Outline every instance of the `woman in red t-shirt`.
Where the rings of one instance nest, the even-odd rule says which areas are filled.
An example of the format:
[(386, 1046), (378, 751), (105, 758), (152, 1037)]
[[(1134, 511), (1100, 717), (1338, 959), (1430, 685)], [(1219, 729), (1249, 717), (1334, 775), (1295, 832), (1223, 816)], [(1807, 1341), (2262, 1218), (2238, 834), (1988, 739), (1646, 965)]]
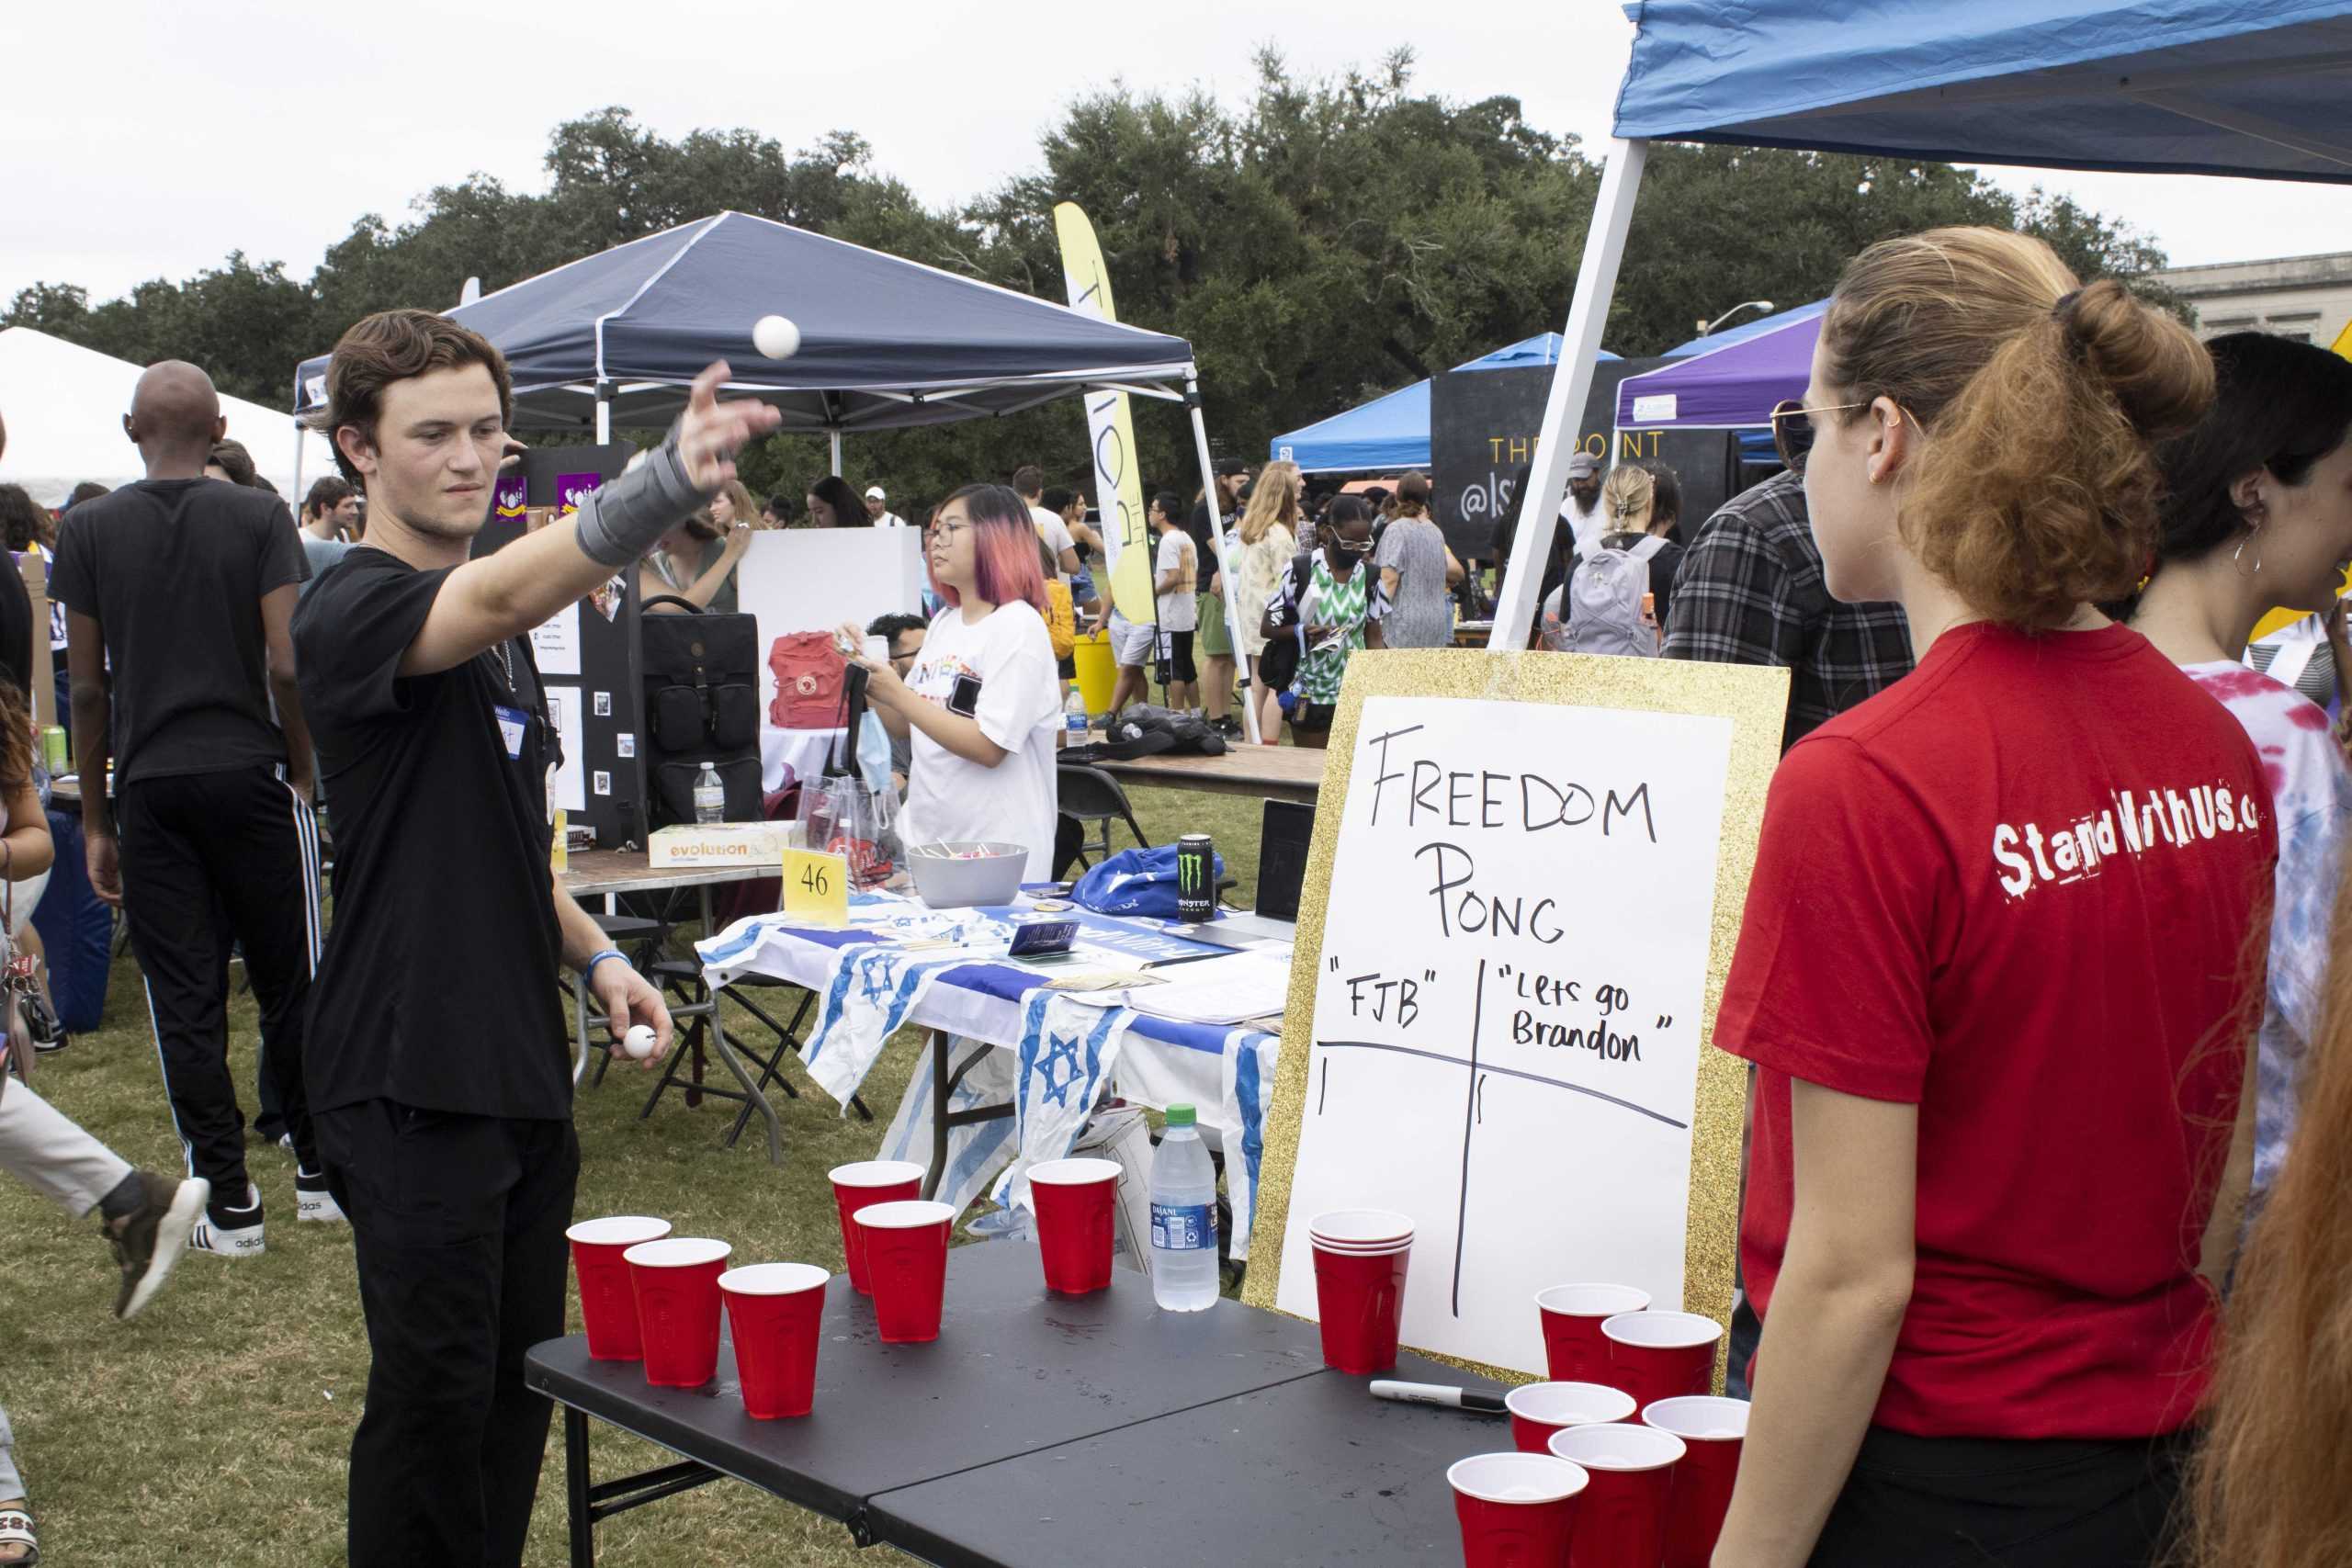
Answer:
[(1849, 266), (1825, 317), (1804, 406), (1777, 431), (1804, 481), (1831, 593), (1904, 604), (1918, 666), (1792, 748), (1776, 774), (1716, 1041), (1758, 1067), (1741, 1262), (1766, 1327), (1753, 1372), (1756, 1403), (1716, 1565), (2116, 1565), (2152, 1562), (2175, 1489), (2174, 1442), (2200, 1396), (2214, 1299), (2198, 1268), (2248, 1066), (2275, 838), (2260, 765), (2242, 728), (2143, 638), (2092, 607), (2130, 589), (2153, 548), (2159, 481), (2150, 443), (2188, 427), (2212, 397), (2211, 362), (2190, 334), (2107, 280), (2082, 288), (2045, 244), (2007, 231), (1956, 228), (1873, 245)]

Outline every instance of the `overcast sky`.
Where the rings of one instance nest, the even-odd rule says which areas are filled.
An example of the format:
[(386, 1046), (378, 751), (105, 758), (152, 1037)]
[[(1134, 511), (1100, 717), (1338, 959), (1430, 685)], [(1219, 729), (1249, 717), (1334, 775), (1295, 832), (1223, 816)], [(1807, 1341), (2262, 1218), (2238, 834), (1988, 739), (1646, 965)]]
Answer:
[[(1610, 0), (1498, 0), (1460, 7), (1413, 0), (1189, 0), (1189, 4), (806, 4), (799, 0), (705, 0), (666, 5), (575, 0), (560, 6), (432, 0), (356, 6), (104, 1), (10, 7), (11, 101), (0, 146), (0, 301), (34, 279), (77, 283), (107, 299), (153, 276), (178, 279), (239, 249), (303, 277), (364, 211), (399, 220), (419, 192), (482, 170), (520, 189), (540, 189), (547, 132), (560, 120), (618, 103), (665, 137), (701, 128), (752, 127), (793, 150), (831, 128), (854, 129), (874, 145), (877, 164), (936, 206), (960, 201), (1038, 164), (1036, 139), (1069, 98), (1123, 76), (1133, 88), (1178, 90), (1197, 81), (1237, 101), (1250, 89), (1253, 49), (1272, 43), (1301, 72), (1333, 73), (1410, 44), (1421, 89), (1460, 99), (1515, 94), (1538, 127), (1602, 142), (1632, 28)], [(1996, 171), (2020, 191), (2039, 180), (2148, 230), (2181, 265), (2352, 249), (2352, 189), (2247, 181)]]

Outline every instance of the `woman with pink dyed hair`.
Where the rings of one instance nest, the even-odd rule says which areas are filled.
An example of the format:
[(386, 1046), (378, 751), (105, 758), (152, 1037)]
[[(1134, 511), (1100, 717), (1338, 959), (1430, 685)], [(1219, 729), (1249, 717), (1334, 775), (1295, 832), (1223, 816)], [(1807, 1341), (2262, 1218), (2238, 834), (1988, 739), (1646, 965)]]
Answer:
[[(911, 770), (899, 831), (908, 846), (947, 841), (990, 840), (1019, 842), (1029, 850), (1024, 881), (1045, 881), (1051, 874), (1057, 803), (1055, 743), (1062, 720), (1060, 694), (1045, 611), (1046, 595), (1035, 528), (1027, 503), (1009, 487), (982, 484), (959, 489), (942, 504), (923, 536), (933, 591), (943, 605), (912, 667), (902, 682), (887, 660), (854, 659), (868, 674), (868, 700), (889, 733), (910, 740)], [(859, 628), (844, 626), (848, 641), (863, 646)]]

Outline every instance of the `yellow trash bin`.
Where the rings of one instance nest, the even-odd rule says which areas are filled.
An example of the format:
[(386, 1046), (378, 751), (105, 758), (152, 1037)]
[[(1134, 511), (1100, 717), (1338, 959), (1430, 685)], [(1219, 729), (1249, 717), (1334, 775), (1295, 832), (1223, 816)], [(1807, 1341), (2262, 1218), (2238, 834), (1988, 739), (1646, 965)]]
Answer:
[(1073, 658), (1077, 683), (1090, 717), (1107, 714), (1115, 686), (1116, 669), (1112, 648), (1106, 632), (1100, 630), (1074, 640)]

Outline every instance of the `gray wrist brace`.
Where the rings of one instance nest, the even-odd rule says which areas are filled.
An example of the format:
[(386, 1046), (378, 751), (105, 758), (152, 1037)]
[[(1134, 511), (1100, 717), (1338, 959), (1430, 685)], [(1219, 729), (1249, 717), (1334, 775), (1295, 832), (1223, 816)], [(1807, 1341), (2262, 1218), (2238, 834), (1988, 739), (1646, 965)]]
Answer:
[(688, 479), (673, 434), (634, 468), (588, 492), (575, 517), (581, 547), (593, 559), (617, 570), (649, 553), (662, 536), (704, 504), (706, 497)]

